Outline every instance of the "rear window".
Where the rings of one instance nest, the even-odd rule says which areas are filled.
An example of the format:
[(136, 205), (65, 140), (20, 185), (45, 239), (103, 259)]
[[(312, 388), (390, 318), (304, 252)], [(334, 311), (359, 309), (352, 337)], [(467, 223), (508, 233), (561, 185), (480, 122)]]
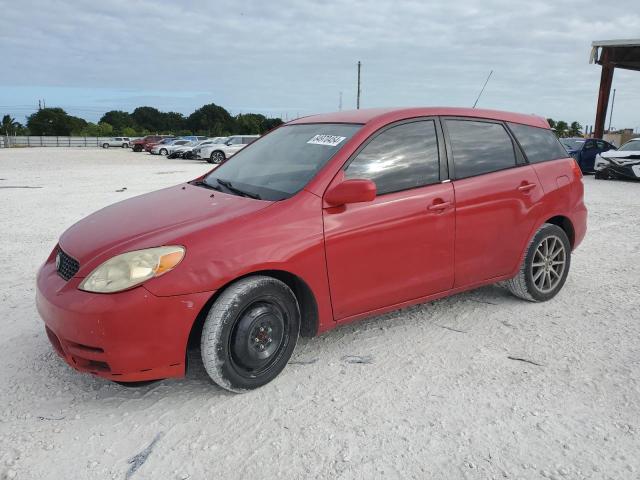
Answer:
[(555, 135), (552, 130), (519, 124), (509, 123), (509, 127), (512, 131), (523, 149), (529, 163), (535, 163), (567, 157), (567, 152)]

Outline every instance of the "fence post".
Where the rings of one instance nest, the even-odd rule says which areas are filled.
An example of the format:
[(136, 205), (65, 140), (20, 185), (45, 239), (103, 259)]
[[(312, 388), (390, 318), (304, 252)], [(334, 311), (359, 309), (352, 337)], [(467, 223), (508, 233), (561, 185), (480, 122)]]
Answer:
[(41, 148), (43, 146), (43, 142), (42, 135), (40, 137), (40, 144)]
[(59, 147), (59, 138), (60, 137), (56, 136), (56, 146)]
[(68, 139), (68, 145), (70, 148), (71, 144), (71, 136), (69, 136)]
[(31, 135), (27, 136), (27, 142), (29, 148), (30, 146), (30, 136)]

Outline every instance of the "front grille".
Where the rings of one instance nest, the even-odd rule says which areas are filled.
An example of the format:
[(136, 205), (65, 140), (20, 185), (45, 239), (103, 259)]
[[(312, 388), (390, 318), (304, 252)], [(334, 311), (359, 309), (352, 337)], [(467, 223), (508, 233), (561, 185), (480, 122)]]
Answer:
[(74, 276), (78, 272), (79, 268), (79, 262), (70, 256), (60, 249), (58, 249), (56, 260), (56, 269), (58, 273), (63, 279), (68, 280)]

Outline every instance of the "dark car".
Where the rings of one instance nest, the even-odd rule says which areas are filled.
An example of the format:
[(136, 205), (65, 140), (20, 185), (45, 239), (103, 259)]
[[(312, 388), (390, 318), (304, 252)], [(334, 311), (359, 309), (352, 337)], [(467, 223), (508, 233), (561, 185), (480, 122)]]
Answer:
[(577, 137), (573, 138), (565, 138), (559, 139), (570, 155), (576, 159), (583, 173), (593, 173), (596, 155), (617, 148), (611, 144), (601, 139), (595, 139)]

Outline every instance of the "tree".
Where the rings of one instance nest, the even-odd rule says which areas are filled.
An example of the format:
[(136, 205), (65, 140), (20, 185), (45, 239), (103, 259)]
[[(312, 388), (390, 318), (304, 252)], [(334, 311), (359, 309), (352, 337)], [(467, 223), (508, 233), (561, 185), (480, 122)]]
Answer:
[(185, 130), (186, 126), (186, 120), (183, 114), (175, 112), (168, 112), (163, 114), (164, 124), (163, 131), (176, 134)]
[(2, 118), (2, 122), (0, 128), (0, 132), (8, 136), (17, 134), (17, 132), (23, 128), (22, 125), (9, 115), (4, 115)]
[(45, 108), (40, 110), (27, 117), (27, 125), (32, 135), (52, 135), (67, 136), (72, 134), (72, 132), (80, 132), (83, 128), (87, 126), (87, 122), (83, 119), (69, 115), (62, 108)]
[(551, 129), (555, 129), (556, 122), (552, 119), (551, 118), (547, 118), (547, 122), (548, 122)]
[(113, 110), (107, 112), (100, 118), (99, 123), (107, 123), (113, 127), (114, 134), (119, 135), (123, 135), (126, 128), (135, 129), (135, 124), (134, 120), (131, 115), (127, 112), (117, 110)]
[(569, 136), (569, 128), (568, 124), (564, 121), (560, 120), (562, 121), (557, 121), (555, 124), (554, 130), (557, 136), (561, 138)]
[(199, 134), (213, 136), (227, 136), (233, 132), (236, 123), (227, 110), (212, 103), (202, 107), (194, 112), (187, 118), (186, 125), (194, 134)]
[(262, 133), (262, 126), (266, 118), (260, 114), (255, 114), (249, 113), (247, 114), (240, 114), (235, 117), (236, 125), (236, 134), (257, 134)]
[(267, 118), (262, 122), (260, 134), (266, 133), (279, 126), (285, 123), (283, 121), (281, 118)]
[(579, 122), (575, 121), (571, 123), (569, 127), (568, 136), (573, 137), (583, 136), (582, 130), (582, 126)]
[(164, 114), (155, 108), (147, 106), (143, 106), (135, 109), (131, 115), (131, 117), (137, 125), (143, 129), (156, 133), (160, 133), (164, 131), (165, 123)]

